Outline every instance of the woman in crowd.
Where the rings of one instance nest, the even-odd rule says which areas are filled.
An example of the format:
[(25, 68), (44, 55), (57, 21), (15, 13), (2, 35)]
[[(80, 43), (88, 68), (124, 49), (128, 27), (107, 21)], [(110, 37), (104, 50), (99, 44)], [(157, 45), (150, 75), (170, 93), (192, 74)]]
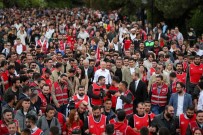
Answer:
[(81, 121), (78, 114), (79, 113), (75, 110), (77, 109), (72, 109), (70, 112), (69, 117), (67, 117), (66, 122), (63, 127), (63, 135), (70, 135), (77, 132), (77, 133), (80, 132), (81, 132), (83, 125), (82, 119)]
[(85, 92), (87, 92), (88, 86), (88, 78), (85, 74), (85, 71), (83, 66), (79, 66), (76, 71), (76, 74), (74, 78), (74, 84), (75, 88), (74, 86), (75, 93), (77, 93), (77, 89), (79, 85), (81, 85), (85, 87)]

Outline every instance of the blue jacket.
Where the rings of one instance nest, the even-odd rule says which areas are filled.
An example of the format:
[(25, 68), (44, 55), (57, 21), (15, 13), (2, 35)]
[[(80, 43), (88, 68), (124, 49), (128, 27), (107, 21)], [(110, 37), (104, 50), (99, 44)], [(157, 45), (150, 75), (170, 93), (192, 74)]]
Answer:
[[(192, 105), (192, 98), (190, 94), (186, 93), (184, 94), (183, 109), (183, 113), (185, 113), (188, 107)], [(177, 113), (178, 103), (178, 93), (173, 93), (170, 98), (169, 105), (172, 105), (174, 108), (175, 115)]]

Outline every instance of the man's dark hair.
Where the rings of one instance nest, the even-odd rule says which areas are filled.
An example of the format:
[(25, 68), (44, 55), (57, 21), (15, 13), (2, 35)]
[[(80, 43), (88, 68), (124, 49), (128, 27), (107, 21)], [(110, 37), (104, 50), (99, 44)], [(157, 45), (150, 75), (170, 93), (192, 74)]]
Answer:
[(126, 81), (122, 81), (119, 83), (122, 83), (125, 87), (126, 89), (128, 87), (128, 83)]
[(29, 115), (29, 114), (25, 117), (29, 120), (32, 121), (33, 124), (36, 124), (37, 120), (37, 117), (34, 115)]
[(146, 127), (142, 127), (140, 130), (140, 135), (149, 135), (149, 129)]
[(105, 129), (106, 135), (113, 135), (114, 131), (114, 125), (112, 124), (107, 124)]
[(54, 135), (59, 135), (59, 128), (57, 126), (53, 126), (50, 128), (50, 132)]
[(30, 88), (30, 87), (26, 85), (25, 86), (24, 85), (22, 89), (23, 93), (24, 93), (28, 92)]
[(10, 109), (5, 109), (3, 112), (3, 114), (7, 114), (5, 113), (9, 112), (13, 114), (13, 111)]
[(61, 79), (63, 77), (67, 77), (67, 75), (63, 73), (63, 74), (60, 75)]
[(163, 76), (162, 75), (158, 75), (158, 76), (155, 77), (157, 78), (161, 78), (159, 79), (163, 80)]
[(29, 69), (28, 68), (27, 73), (31, 73), (35, 71), (31, 69)]
[(181, 65), (183, 68), (183, 64), (181, 63), (177, 63), (176, 66), (177, 68), (177, 65)]
[(15, 77), (11, 80), (12, 84), (17, 84), (15, 83), (19, 80), (20, 82), (20, 78), (19, 77)]
[(92, 109), (94, 111), (99, 109), (100, 110), (101, 110), (100, 106), (93, 106)]
[(22, 76), (20, 76), (20, 80), (21, 84), (23, 82), (25, 82), (30, 79), (26, 76), (24, 75)]
[(55, 68), (59, 68), (62, 67), (62, 63), (58, 62), (57, 62), (55, 66)]
[(121, 110), (117, 112), (117, 117), (119, 121), (124, 121), (125, 117), (126, 119), (126, 114), (124, 110)]
[(33, 73), (33, 79), (35, 80), (39, 80), (37, 79), (41, 78), (41, 74), (39, 73), (35, 73), (37, 72)]
[(117, 76), (113, 76), (112, 79), (114, 81), (117, 83), (121, 82), (120, 81), (120, 78)]
[(15, 99), (15, 94), (12, 92), (7, 92), (9, 93), (5, 95), (5, 101), (8, 103)]
[(174, 107), (171, 105), (166, 105), (165, 108), (166, 111), (167, 109), (168, 111), (169, 107)]
[(73, 68), (72, 68), (67, 71), (70, 73), (75, 73), (75, 69)]
[(47, 113), (51, 110), (55, 110), (55, 108), (53, 106), (49, 105), (47, 105), (45, 112)]
[(176, 77), (176, 73), (175, 72), (171, 72), (169, 76), (173, 78), (175, 78)]
[(183, 88), (185, 88), (185, 84), (181, 82), (177, 82), (176, 85), (178, 84)]
[(160, 128), (158, 133), (160, 134), (158, 135), (170, 135), (170, 133), (169, 129), (165, 127), (162, 127)]
[(15, 66), (13, 65), (9, 65), (8, 68), (8, 70), (15, 69)]
[(203, 113), (203, 111), (202, 110), (198, 110), (196, 113), (197, 116), (199, 113)]
[(24, 133), (24, 135), (31, 135), (31, 133), (30, 129), (26, 128), (22, 130), (22, 133)]
[(195, 106), (191, 105), (192, 106), (188, 106), (187, 109), (188, 110), (194, 111), (195, 110)]
[(101, 80), (106, 77), (103, 76), (99, 76), (98, 79), (99, 82)]

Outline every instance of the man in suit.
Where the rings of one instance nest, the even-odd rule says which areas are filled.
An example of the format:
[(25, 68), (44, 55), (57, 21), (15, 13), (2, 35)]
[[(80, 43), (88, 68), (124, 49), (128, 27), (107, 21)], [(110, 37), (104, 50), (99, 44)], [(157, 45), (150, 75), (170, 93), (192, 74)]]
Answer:
[(116, 60), (116, 66), (112, 67), (112, 71), (114, 72), (115, 76), (118, 76), (120, 80), (122, 80), (122, 76), (124, 76), (123, 70), (124, 72), (124, 66), (122, 66), (122, 60), (123, 59), (119, 58), (117, 59)]
[(176, 115), (177, 116), (178, 116), (183, 113), (185, 113), (188, 107), (192, 105), (192, 99), (191, 95), (185, 92), (185, 85), (181, 82), (177, 82), (176, 85), (176, 90), (177, 92), (172, 94), (170, 98), (169, 105), (172, 105), (174, 107), (174, 111)]
[(90, 86), (92, 83), (94, 75), (94, 71), (93, 67), (89, 66), (89, 61), (88, 60), (84, 60), (83, 63), (84, 68), (86, 76), (88, 76), (89, 84)]
[(135, 62), (133, 58), (130, 58), (129, 61), (129, 67), (125, 68), (123, 71), (122, 80), (127, 82), (128, 84), (129, 85), (132, 81), (133, 80), (131, 76), (135, 73), (133, 72), (138, 73), (139, 73), (139, 68), (135, 67)]
[(8, 126), (8, 128), (9, 134), (6, 135), (20, 135), (20, 134), (17, 130), (17, 125), (14, 121), (10, 121), (12, 122), (9, 122), (7, 126)]
[(133, 107), (134, 113), (136, 112), (136, 108), (138, 103), (140, 102), (144, 102), (147, 98), (148, 97), (147, 88), (146, 84), (141, 80), (139, 78), (139, 73), (134, 73), (132, 76), (133, 80), (130, 84), (129, 89), (135, 98), (134, 97)]
[(52, 70), (51, 80), (53, 84), (55, 82), (58, 81), (59, 76), (63, 73), (61, 72), (62, 70), (62, 63), (56, 63), (55, 68), (55, 69), (53, 72)]

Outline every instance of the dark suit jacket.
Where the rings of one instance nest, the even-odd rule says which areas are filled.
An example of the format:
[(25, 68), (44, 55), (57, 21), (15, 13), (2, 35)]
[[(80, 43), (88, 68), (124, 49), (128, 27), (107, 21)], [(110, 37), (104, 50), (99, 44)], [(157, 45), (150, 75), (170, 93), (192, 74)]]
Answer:
[(29, 97), (22, 93), (19, 94), (19, 99), (18, 100), (24, 99)]
[[(22, 135), (18, 132), (16, 132), (16, 135)], [(11, 134), (7, 134), (5, 135), (9, 135)]]
[(147, 90), (147, 86), (144, 82), (140, 80), (138, 84), (137, 85), (137, 89), (135, 92), (135, 81), (133, 81), (130, 83), (129, 90), (131, 91), (135, 98), (136, 104), (140, 102), (145, 102), (143, 101), (147, 100), (148, 96)]
[(89, 65), (87, 73), (88, 73), (89, 84), (90, 83), (93, 81), (94, 74), (94, 70), (93, 67), (90, 67)]

